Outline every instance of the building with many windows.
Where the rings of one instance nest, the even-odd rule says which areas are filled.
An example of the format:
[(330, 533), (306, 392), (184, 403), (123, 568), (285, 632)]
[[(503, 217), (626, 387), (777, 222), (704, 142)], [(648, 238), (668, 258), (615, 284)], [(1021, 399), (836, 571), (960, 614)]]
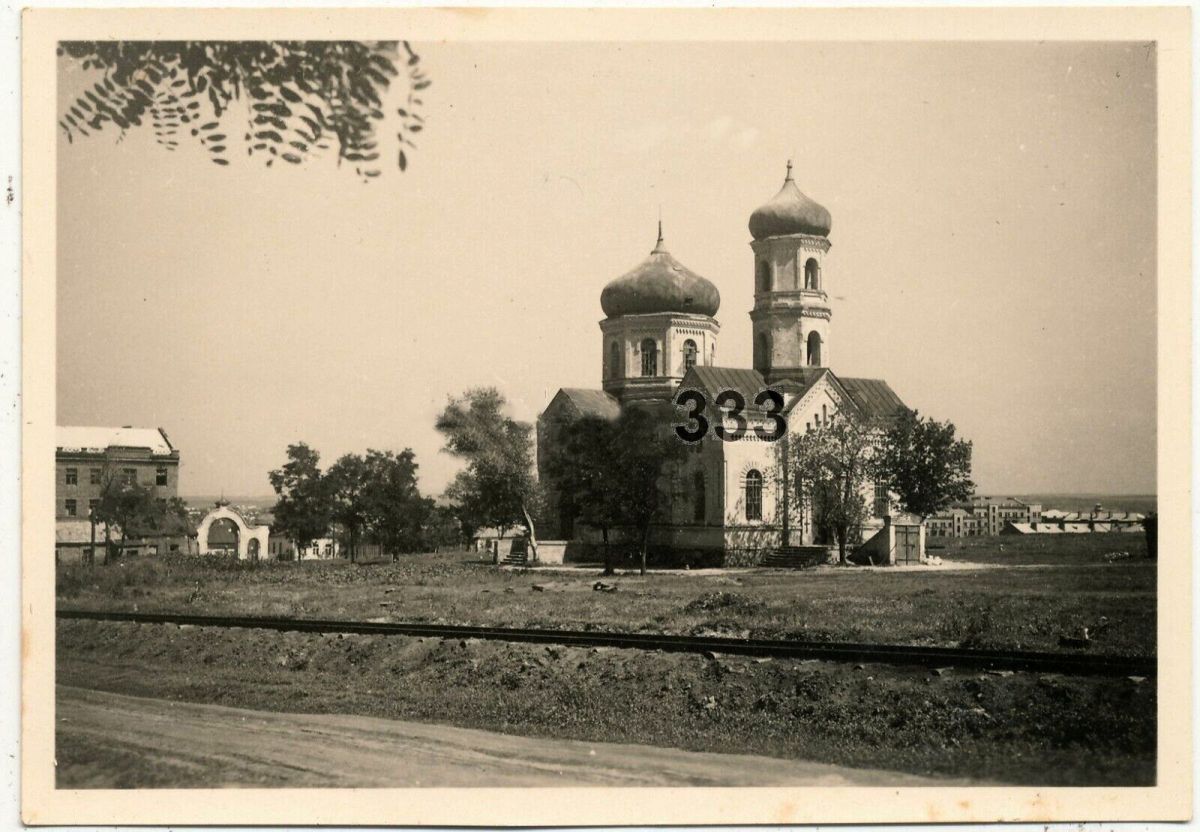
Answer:
[[(663, 561), (754, 565), (784, 547), (830, 544), (828, 532), (814, 525), (812, 514), (781, 460), (790, 439), (849, 412), (881, 429), (903, 410), (904, 404), (883, 380), (841, 377), (831, 369), (831, 306), (826, 273), (831, 223), (830, 212), (800, 191), (791, 175), (791, 163), (779, 194), (750, 215), (754, 307), (751, 312), (753, 367), (725, 368), (717, 364), (719, 292), (713, 283), (682, 265), (666, 248), (660, 222), (657, 243), (644, 261), (606, 286), (601, 293), (601, 389), (561, 388), (538, 419), (539, 470), (543, 473), (564, 424), (587, 414), (612, 419), (625, 407), (656, 406), (675, 420), (673, 401), (680, 390), (698, 391), (707, 407), (704, 414), (712, 426), (745, 424), (737, 439), (718, 439), (710, 429), (668, 477), (669, 507), (652, 529), (651, 544)], [(580, 523), (576, 509), (549, 492), (551, 537), (584, 542), (597, 539), (595, 531)], [(863, 495), (876, 514), (862, 531), (864, 540), (886, 529), (893, 502), (886, 489), (872, 487)]]
[[(77, 559), (92, 542), (91, 510), (98, 504), (106, 482), (116, 480), (153, 489), (157, 497), (167, 500), (177, 496), (180, 455), (161, 428), (59, 426), (56, 430), (55, 485), (56, 553), (60, 559)], [(178, 540), (126, 541), (129, 554), (151, 554), (167, 550), (173, 545), (179, 550), (186, 550), (186, 536)], [(105, 536), (102, 524), (98, 532), (100, 541)]]
[(926, 518), (927, 534), (932, 537), (952, 537), (987, 536), (1000, 534), (1008, 524), (1038, 524), (1043, 519), (1041, 504), (1028, 503), (1012, 497), (1000, 498), (985, 496), (976, 496), (967, 501), (955, 504), (939, 514)]

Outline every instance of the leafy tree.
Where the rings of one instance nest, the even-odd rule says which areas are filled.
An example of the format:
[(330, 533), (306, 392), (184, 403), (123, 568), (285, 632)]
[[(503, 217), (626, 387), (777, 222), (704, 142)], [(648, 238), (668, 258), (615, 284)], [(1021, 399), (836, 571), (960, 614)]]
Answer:
[(456, 513), (453, 507), (435, 505), (429, 513), (424, 534), (426, 545), (435, 551), (439, 551), (444, 547), (459, 547), (463, 544), (464, 534)]
[(365, 460), (366, 484), (363, 501), (368, 532), (394, 559), (398, 553), (418, 551), (424, 542), (423, 531), (433, 507), (433, 500), (421, 496), (417, 485), (415, 456), (410, 448), (398, 453), (388, 451), (368, 450)]
[(158, 534), (182, 533), (187, 527), (186, 505), (178, 497), (170, 501), (157, 498), (155, 490), (151, 487), (142, 486), (134, 482), (127, 482), (113, 469), (102, 482), (101, 495), (92, 516), (94, 521), (106, 523), (105, 564), (109, 560), (112, 549), (111, 528), (116, 526), (120, 535), (120, 541), (116, 548), (117, 553), (123, 553), (128, 539)]
[(59, 124), (70, 142), (112, 125), (119, 131), (118, 141), (132, 127), (152, 127), (159, 145), (173, 151), (184, 131), (200, 142), (216, 165), (229, 165), (229, 151), (239, 134), (248, 154), (262, 156), (269, 167), (277, 158), (296, 165), (336, 144), (337, 160), (351, 164), (363, 180), (378, 177), (381, 152), (376, 134), (384, 119), (384, 99), (402, 59), (410, 88), (404, 107), (396, 108), (399, 119), (395, 157), (401, 171), (407, 168), (406, 148), (414, 148), (412, 137), (423, 129), (421, 92), (432, 83), (421, 70), (419, 57), (407, 42), (307, 41), (115, 41), (63, 41), (58, 55), (98, 74), (94, 84), (64, 110)]
[(319, 453), (304, 442), (288, 446), (287, 453), (288, 461), (279, 469), (269, 472), (269, 480), (278, 497), (274, 510), (274, 530), (292, 539), (298, 548), (308, 547), (315, 539), (325, 536), (332, 522), (332, 503), (326, 482), (319, 467)]
[(545, 462), (545, 473), (559, 500), (560, 515), (569, 515), (601, 531), (604, 550), (605, 574), (612, 574), (609, 545), (610, 530), (622, 521), (615, 490), (611, 486), (614, 475), (613, 456), (617, 435), (615, 422), (599, 416), (586, 415), (562, 425), (554, 443), (549, 447)]
[(904, 510), (923, 518), (935, 514), (954, 502), (968, 499), (974, 491), (974, 484), (970, 478), (972, 449), (971, 442), (956, 438), (956, 427), (949, 421), (943, 423), (920, 417), (917, 411), (908, 410), (901, 415), (887, 432), (880, 448), (878, 462), (881, 477), (898, 496), (898, 501)]
[(345, 454), (329, 467), (324, 476), (326, 490), (330, 499), (331, 519), (343, 527), (346, 533), (349, 558), (352, 562), (356, 560), (358, 543), (368, 518), (369, 467), (361, 455)]
[(638, 535), (641, 574), (645, 574), (651, 525), (668, 503), (669, 495), (663, 485), (671, 466), (682, 463), (688, 449), (675, 434), (670, 420), (663, 419), (649, 408), (631, 407), (623, 410), (614, 425), (614, 443), (609, 453), (612, 458), (609, 479), (613, 493), (602, 508), (634, 527)]
[(467, 466), (451, 484), (446, 493), (458, 505), (472, 527), (494, 526), (503, 531), (523, 523), (527, 530), (533, 555), (537, 559), (537, 543), (533, 517), (539, 498), (533, 465), (532, 429), (529, 424), (515, 420), (505, 414), (506, 400), (496, 388), (475, 388), (456, 398), (451, 398), (437, 420), (436, 427), (445, 437), (445, 451), (467, 462)]
[(863, 492), (874, 475), (873, 445), (874, 431), (849, 412), (842, 412), (835, 418), (789, 443), (794, 481), (811, 508), (815, 525), (831, 532), (838, 546), (840, 564), (847, 563), (847, 545), (851, 531), (859, 527), (867, 519), (869, 508)]

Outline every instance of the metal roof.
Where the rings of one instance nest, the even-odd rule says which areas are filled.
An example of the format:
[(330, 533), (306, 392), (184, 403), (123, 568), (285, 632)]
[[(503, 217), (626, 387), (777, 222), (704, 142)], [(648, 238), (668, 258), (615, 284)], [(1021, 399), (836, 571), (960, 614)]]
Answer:
[(560, 394), (566, 396), (578, 410), (581, 415), (593, 415), (608, 419), (615, 419), (620, 414), (620, 406), (616, 398), (603, 390), (576, 388), (561, 388)]
[(63, 426), (56, 426), (56, 447), (60, 450), (96, 450), (101, 451), (113, 447), (148, 449), (154, 454), (169, 455), (175, 450), (161, 429), (124, 427)]
[(906, 407), (903, 402), (885, 381), (876, 379), (844, 378), (835, 376), (857, 406), (864, 417), (871, 419), (880, 419), (896, 417)]

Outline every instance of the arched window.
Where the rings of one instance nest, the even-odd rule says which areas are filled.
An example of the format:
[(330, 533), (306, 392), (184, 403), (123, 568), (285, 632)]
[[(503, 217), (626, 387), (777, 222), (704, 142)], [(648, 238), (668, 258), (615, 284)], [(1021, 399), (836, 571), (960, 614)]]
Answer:
[(706, 502), (705, 479), (703, 471), (697, 471), (694, 475), (693, 485), (694, 497), (694, 520), (697, 522), (704, 522), (706, 514)]
[(769, 335), (765, 332), (761, 332), (755, 337), (753, 349), (753, 365), (754, 369), (761, 371), (768, 369), (770, 362), (770, 340)]
[(816, 290), (820, 288), (820, 271), (818, 261), (814, 258), (809, 258), (805, 264), (805, 280), (804, 285), (806, 289), (811, 289)]
[(696, 365), (698, 352), (696, 344), (694, 340), (689, 339), (684, 342), (683, 348), (684, 364), (684, 372), (686, 372)]
[(746, 474), (745, 483), (745, 512), (747, 520), (757, 521), (762, 519), (762, 497), (763, 481), (762, 474), (757, 470), (751, 470)]
[(808, 365), (816, 367), (823, 366), (821, 356), (821, 350), (822, 344), (820, 336), (816, 331), (811, 331), (808, 337), (807, 342)]
[(654, 339), (647, 338), (642, 341), (641, 346), (641, 373), (642, 377), (653, 377), (657, 375), (657, 348)]
[(618, 378), (622, 375), (620, 345), (615, 341), (610, 344), (609, 352), (608, 373), (608, 377), (613, 379)]
[(759, 260), (757, 268), (757, 289), (759, 293), (771, 291), (771, 268), (769, 263), (765, 260)]

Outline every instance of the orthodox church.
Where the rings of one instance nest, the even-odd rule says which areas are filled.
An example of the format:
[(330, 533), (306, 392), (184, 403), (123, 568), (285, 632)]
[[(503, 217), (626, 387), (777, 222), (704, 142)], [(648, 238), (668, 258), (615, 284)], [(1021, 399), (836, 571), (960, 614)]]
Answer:
[[(658, 242), (642, 263), (609, 283), (601, 292), (602, 389), (560, 388), (538, 419), (538, 459), (540, 472), (563, 424), (588, 413), (613, 419), (625, 406), (658, 405), (668, 410), (680, 390), (698, 390), (708, 403), (707, 418), (717, 424), (713, 402), (725, 391), (736, 391), (746, 404), (747, 433), (738, 441), (721, 440), (710, 430), (670, 475), (668, 508), (651, 533), (652, 554), (660, 562), (754, 565), (787, 548), (831, 543), (787, 480), (787, 467), (780, 464), (789, 438), (821, 425), (845, 409), (882, 428), (906, 406), (883, 380), (841, 377), (832, 371), (831, 312), (825, 268), (830, 249), (831, 216), (828, 210), (800, 191), (792, 177), (790, 161), (782, 189), (749, 217), (755, 293), (751, 316), (753, 335), (753, 368), (731, 368), (717, 365), (720, 293), (714, 283), (683, 266), (665, 247), (660, 222)], [(600, 538), (570, 515), (550, 493), (550, 536), (587, 546)], [(888, 529), (891, 501), (885, 488), (876, 486), (865, 496), (875, 516), (862, 529), (862, 541), (872, 541), (882, 532), (893, 537), (880, 543), (894, 549), (894, 532)], [(769, 437), (773, 432), (772, 405), (754, 403), (766, 389), (779, 393), (787, 429), (780, 441), (764, 441), (753, 428), (760, 424)]]

